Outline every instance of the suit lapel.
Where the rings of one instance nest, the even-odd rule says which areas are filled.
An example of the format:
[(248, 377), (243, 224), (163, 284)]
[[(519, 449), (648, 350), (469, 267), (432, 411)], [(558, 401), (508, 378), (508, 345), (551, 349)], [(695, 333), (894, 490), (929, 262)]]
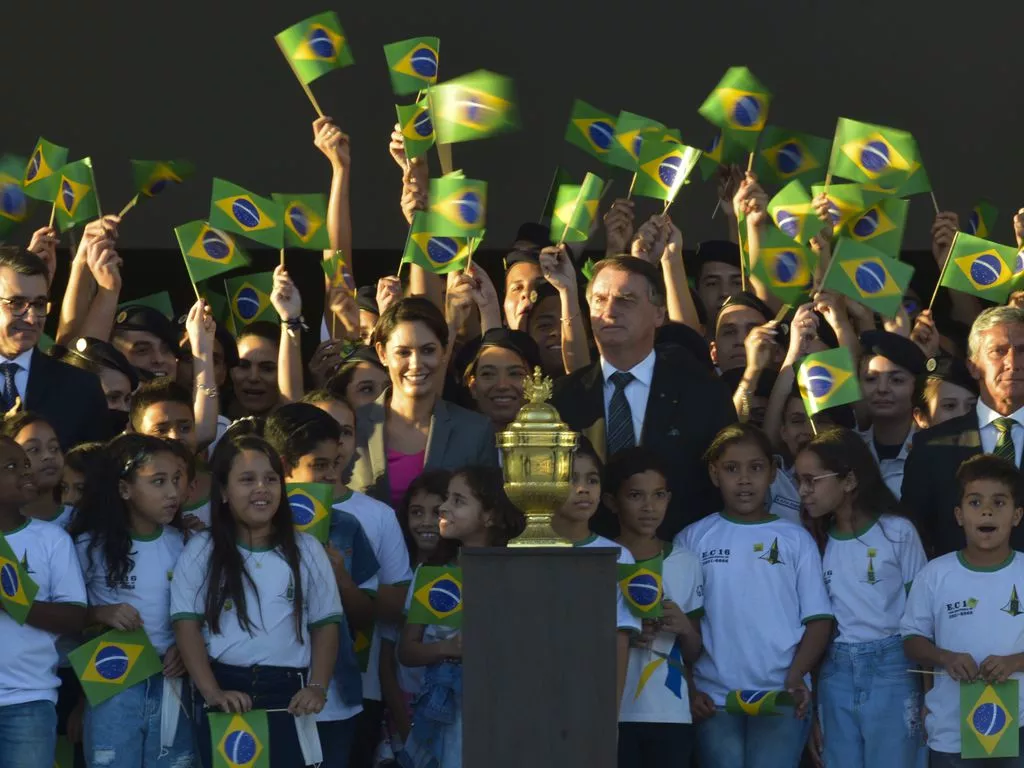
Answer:
[(47, 395), (52, 391), (53, 387), (38, 386), (38, 384), (51, 378), (49, 374), (52, 369), (52, 360), (46, 355), (35, 349), (32, 354), (28, 379), (25, 393), (21, 393), (24, 405), (23, 410), (28, 411), (37, 411), (47, 399)]
[(440, 465), (444, 460), (451, 431), (451, 413), (444, 400), (439, 399), (435, 404), (432, 415), (424, 460), (424, 469), (432, 469)]
[(607, 461), (606, 426), (604, 400), (604, 382), (600, 360), (581, 377), (582, 399), (586, 413), (583, 423), (588, 425), (581, 430), (582, 434), (588, 438), (603, 461)]

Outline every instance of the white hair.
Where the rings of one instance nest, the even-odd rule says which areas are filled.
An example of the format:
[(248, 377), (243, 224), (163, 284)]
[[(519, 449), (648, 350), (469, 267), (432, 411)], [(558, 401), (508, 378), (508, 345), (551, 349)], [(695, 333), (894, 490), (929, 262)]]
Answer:
[(996, 326), (1012, 324), (1019, 324), (1024, 325), (1024, 311), (1012, 306), (1005, 305), (992, 307), (981, 312), (972, 324), (968, 339), (968, 358), (974, 361), (979, 354), (982, 341), (982, 335)]

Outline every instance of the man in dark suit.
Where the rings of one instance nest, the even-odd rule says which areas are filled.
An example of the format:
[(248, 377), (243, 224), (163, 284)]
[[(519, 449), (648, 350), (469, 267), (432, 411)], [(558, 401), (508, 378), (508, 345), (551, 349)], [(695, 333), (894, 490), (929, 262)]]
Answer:
[[(956, 522), (953, 511), (960, 501), (955, 474), (963, 460), (982, 453), (998, 455), (1020, 467), (1024, 441), (1024, 312), (1008, 305), (985, 310), (976, 319), (970, 331), (968, 368), (979, 385), (979, 398), (975, 410), (915, 434), (905, 467), (901, 503), (918, 525), (930, 556), (934, 557), (960, 549), (966, 544), (963, 532)], [(1014, 549), (1024, 549), (1024, 527), (1019, 526), (1012, 531), (1011, 542)], [(1020, 492), (1024, 492), (1024, 475), (1018, 475)]]
[(65, 451), (82, 442), (108, 439), (111, 433), (107, 412), (107, 403), (98, 378), (93, 374), (52, 359), (36, 349), (48, 312), (48, 273), (44, 262), (35, 254), (15, 246), (0, 247), (0, 412), (7, 413), (21, 401), (22, 409), (40, 414), (52, 425)]
[[(639, 444), (656, 451), (666, 464), (672, 499), (659, 535), (669, 540), (686, 525), (718, 509), (719, 500), (701, 456), (719, 429), (737, 420), (728, 389), (680, 346), (655, 347), (655, 333), (665, 318), (665, 291), (660, 272), (645, 260), (626, 256), (606, 258), (595, 265), (588, 292), (591, 321), (601, 359), (557, 382), (552, 402), (566, 423), (586, 435), (604, 458)], [(594, 521), (594, 529), (605, 534), (611, 521), (602, 509)]]

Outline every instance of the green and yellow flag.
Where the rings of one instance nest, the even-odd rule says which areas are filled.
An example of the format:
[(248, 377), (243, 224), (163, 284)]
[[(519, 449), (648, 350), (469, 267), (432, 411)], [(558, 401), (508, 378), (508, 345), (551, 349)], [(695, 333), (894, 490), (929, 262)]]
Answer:
[[(865, 185), (855, 184), (831, 184), (826, 194), (829, 204), (829, 208), (834, 232), (838, 233), (852, 220), (856, 219), (876, 203), (888, 197), (884, 192), (868, 189)], [(825, 192), (825, 185), (813, 185), (811, 189), (812, 196), (816, 197)]]
[(813, 416), (822, 411), (836, 406), (855, 402), (861, 399), (861, 392), (854, 362), (849, 349), (842, 347), (807, 355), (799, 367), (797, 377), (798, 387), (808, 415)]
[(55, 203), (57, 224), (62, 233), (79, 223), (97, 218), (99, 214), (99, 206), (92, 166), (90, 157), (64, 165), (59, 172), (58, 194)]
[(767, 126), (762, 133), (754, 168), (761, 184), (786, 184), (798, 178), (806, 184), (822, 181), (825, 177), (829, 159), (831, 140), (805, 133), (797, 132), (774, 126)]
[(462, 77), (431, 87), (430, 96), (433, 120), (438, 142), (446, 144), (480, 139), (518, 129), (518, 118), (512, 79), (484, 70), (479, 70)]
[(986, 758), (1013, 758), (1019, 756), (1018, 718), (1019, 700), (1019, 680), (1011, 679), (1003, 683), (960, 682), (961, 757), (965, 759)]
[(697, 166), (702, 154), (701, 150), (672, 141), (666, 141), (649, 137), (642, 142), (638, 168), (633, 192), (637, 195), (673, 202), (682, 186), (688, 183), (692, 173)]
[[(982, 199), (975, 204), (969, 217), (965, 231), (967, 234), (982, 238), (988, 238), (994, 233), (999, 211), (990, 201)], [(2, 165), (0, 165), (0, 174), (2, 174)], [(3, 215), (2, 209), (0, 215)]]
[(418, 37), (385, 45), (384, 50), (393, 90), (396, 95), (408, 95), (425, 89), (437, 83), (439, 59), (439, 37)]
[(958, 231), (953, 239), (939, 285), (1001, 304), (1005, 302), (1011, 290), (1013, 275), (1017, 257), (1017, 248), (1005, 246)]
[(286, 483), (286, 491), (295, 529), (311, 534), (322, 543), (326, 543), (328, 538), (333, 497), (333, 485), (324, 483)]
[(842, 237), (837, 240), (830, 264), (822, 282), (821, 290), (833, 290), (858, 302), (886, 317), (894, 317), (898, 312), (914, 271), (913, 266), (891, 258), (869, 245)]
[(176, 320), (172, 301), (169, 292), (165, 291), (153, 294), (136, 299), (126, 301), (119, 304), (118, 311), (134, 306), (145, 306), (156, 310), (169, 320)]
[(486, 209), (487, 185), (484, 181), (451, 177), (430, 180), (429, 199), (429, 206), (425, 225), (432, 234), (453, 237), (478, 237), (486, 225)]
[(561, 185), (558, 190), (552, 215), (550, 231), (551, 240), (556, 243), (571, 242), (584, 242), (589, 239), (590, 230), (596, 217), (604, 184), (602, 180), (594, 174), (587, 173), (581, 185)]
[(831, 156), (830, 171), (835, 176), (891, 190), (902, 186), (911, 176), (912, 164), (917, 161), (917, 144), (908, 132), (892, 128), (840, 118), (837, 125)]
[(151, 644), (144, 628), (140, 629), (130, 632), (112, 630), (70, 652), (68, 658), (80, 682), (90, 705), (95, 706), (163, 670), (163, 665), (159, 656)]
[(0, 157), (0, 242), (5, 238), (30, 216), (34, 208), (34, 201), (25, 194), (23, 183), (23, 176), (27, 161), (24, 157), (6, 154)]
[(175, 228), (174, 232), (184, 259), (191, 280), (194, 285), (218, 275), (250, 264), (249, 256), (239, 246), (231, 235), (203, 221), (192, 221)]
[(154, 161), (137, 160), (131, 160), (134, 187), (137, 193), (145, 197), (155, 197), (173, 184), (179, 184), (194, 175), (195, 169), (191, 162), (184, 160)]
[(772, 95), (746, 67), (731, 67), (698, 110), (705, 119), (722, 129), (724, 135), (749, 152), (754, 150), (761, 132), (765, 127)]
[(281, 206), (283, 212), (284, 234), (284, 247), (321, 251), (330, 248), (330, 241), (326, 223), (328, 204), (327, 197), (322, 194), (298, 194), (272, 193), (272, 199)]
[(50, 202), (55, 201), (58, 192), (61, 168), (66, 165), (69, 152), (67, 148), (51, 143), (40, 137), (23, 171), (22, 179), (24, 193), (33, 199)]
[(795, 703), (790, 693), (783, 690), (738, 690), (727, 693), (725, 711), (730, 714), (753, 716), (773, 716), (782, 714), (780, 708), (784, 706), (791, 706)]
[(608, 153), (603, 158), (605, 163), (634, 172), (638, 170), (643, 142), (646, 137), (660, 134), (667, 129), (661, 122), (626, 111), (621, 110), (614, 124), (614, 131)]
[(208, 711), (212, 751), (212, 768), (270, 768), (271, 764), (270, 756), (271, 750), (267, 712), (263, 710), (252, 710), (243, 714)]
[(761, 281), (765, 288), (786, 305), (796, 306), (807, 301), (813, 284), (815, 270), (817, 266), (817, 257), (808, 246), (793, 240), (790, 236), (774, 227), (767, 227), (762, 236), (760, 256), (751, 269), (751, 276)]
[(767, 203), (767, 211), (778, 228), (789, 237), (800, 243), (806, 243), (821, 230), (822, 225), (811, 204), (811, 197), (802, 183), (798, 180), (794, 180), (789, 183)]
[(261, 197), (237, 185), (215, 177), (213, 184), (209, 220), (211, 226), (241, 234), (259, 243), (279, 249), (283, 247), (284, 238), (283, 209), (281, 204), (271, 199)]
[(273, 289), (273, 272), (265, 272), (238, 277), (225, 281), (226, 291), (233, 321), (239, 333), (249, 324), (261, 321), (278, 322), (279, 318), (270, 301), (270, 296)]
[(653, 558), (632, 564), (621, 564), (617, 566), (619, 588), (631, 613), (640, 618), (657, 618), (663, 615), (662, 599), (664, 595), (662, 578), (663, 564), (663, 556), (659, 554)]
[(237, 335), (232, 316), (229, 308), (227, 299), (222, 295), (210, 289), (208, 285), (204, 284), (203, 286), (198, 288), (200, 295), (210, 308), (210, 313), (217, 324), (222, 326), (233, 336)]
[(414, 217), (405, 249), (403, 255), (402, 262), (416, 265), (434, 274), (444, 274), (465, 268), (467, 262), (482, 238), (482, 234), (475, 238), (443, 236), (434, 234), (429, 227), (429, 215), (423, 212), (417, 212)]
[(345, 286), (354, 294), (357, 289), (350, 265), (343, 251), (337, 250), (330, 258), (322, 260), (321, 265), (324, 272), (330, 283), (331, 289)]
[(27, 573), (27, 568), (22, 565), (5, 537), (0, 533), (0, 600), (6, 613), (19, 625), (24, 625), (38, 591), (38, 586)]
[(605, 160), (613, 143), (616, 125), (615, 118), (583, 101), (576, 99), (573, 104), (571, 113), (565, 136), (567, 142), (578, 147), (599, 160)]
[(868, 244), (892, 258), (899, 258), (909, 206), (909, 201), (899, 198), (891, 197), (876, 203), (863, 212), (855, 215), (844, 222), (839, 234), (855, 241)]
[(717, 134), (704, 151), (699, 164), (703, 180), (707, 180), (713, 177), (718, 171), (719, 167), (735, 164), (745, 163), (749, 154), (734, 139), (726, 137), (722, 134)]
[(439, 625), (460, 629), (462, 622), (462, 569), (454, 566), (422, 566), (417, 569), (412, 598), (407, 617), (407, 624)]
[(289, 60), (298, 79), (304, 84), (308, 84), (331, 71), (353, 65), (354, 61), (351, 50), (337, 16), (334, 12), (324, 12), (310, 17), (282, 31), (274, 37), (282, 51)]
[(416, 158), (427, 152), (436, 143), (436, 137), (434, 127), (429, 108), (429, 100), (425, 97), (419, 101), (409, 106), (395, 105), (399, 124), (404, 138), (406, 154), (409, 158)]

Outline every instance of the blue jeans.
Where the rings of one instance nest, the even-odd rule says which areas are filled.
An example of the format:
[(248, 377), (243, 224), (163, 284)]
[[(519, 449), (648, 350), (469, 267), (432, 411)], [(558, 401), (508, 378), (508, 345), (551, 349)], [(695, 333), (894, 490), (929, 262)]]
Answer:
[(34, 701), (15, 705), (0, 706), (0, 764), (5, 768), (53, 768), (55, 757), (57, 716), (54, 704), (48, 701)]
[(348, 768), (350, 763), (350, 756), (356, 730), (356, 723), (358, 715), (345, 720), (317, 722), (317, 729), (320, 740), (323, 760), (320, 768)]
[(163, 674), (156, 674), (95, 706), (87, 705), (84, 721), (84, 745), (88, 765), (92, 768), (192, 768), (198, 764), (194, 752), (188, 706), (181, 710), (173, 744), (164, 750), (161, 745), (161, 710), (164, 684)]
[(928, 763), (921, 718), (922, 696), (918, 677), (907, 671), (912, 666), (904, 655), (902, 640), (898, 635), (881, 640), (862, 643), (833, 643), (828, 650), (819, 675), (818, 692), (820, 720), (824, 745), (825, 768), (924, 768)]
[(782, 707), (778, 716), (752, 716), (728, 714), (720, 707), (714, 716), (697, 725), (697, 748), (698, 762), (701, 768), (797, 768), (809, 734), (811, 721), (809, 717), (795, 719), (792, 707)]

